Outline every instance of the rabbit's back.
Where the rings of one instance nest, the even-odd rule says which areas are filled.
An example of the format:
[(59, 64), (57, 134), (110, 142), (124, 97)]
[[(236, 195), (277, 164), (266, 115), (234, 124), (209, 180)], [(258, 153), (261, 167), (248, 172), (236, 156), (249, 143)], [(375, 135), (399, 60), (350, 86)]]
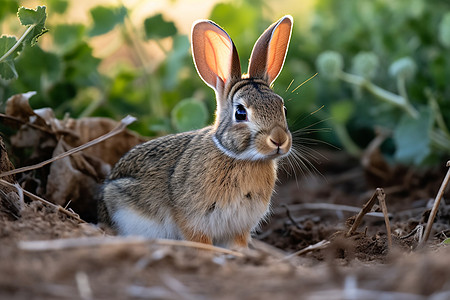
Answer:
[(174, 134), (154, 139), (134, 147), (117, 162), (103, 186), (99, 203), (99, 221), (111, 226), (126, 235), (128, 230), (121, 230), (121, 219), (154, 219), (165, 223), (167, 215), (171, 215), (172, 205), (170, 187), (170, 179), (183, 153), (192, 141), (201, 138), (204, 134), (197, 132), (189, 132), (181, 134)]

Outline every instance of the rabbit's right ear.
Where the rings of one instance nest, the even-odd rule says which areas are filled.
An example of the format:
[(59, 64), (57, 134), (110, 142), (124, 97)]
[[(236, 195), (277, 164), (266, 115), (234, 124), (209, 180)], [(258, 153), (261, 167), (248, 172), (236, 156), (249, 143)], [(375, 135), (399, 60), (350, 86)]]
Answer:
[(197, 22), (193, 25), (192, 32), (192, 50), (194, 62), (197, 70), (201, 78), (212, 88), (217, 92), (222, 90), (226, 82), (232, 78), (241, 78), (240, 60), (233, 42), (227, 33), (214, 22), (207, 20), (202, 20)]

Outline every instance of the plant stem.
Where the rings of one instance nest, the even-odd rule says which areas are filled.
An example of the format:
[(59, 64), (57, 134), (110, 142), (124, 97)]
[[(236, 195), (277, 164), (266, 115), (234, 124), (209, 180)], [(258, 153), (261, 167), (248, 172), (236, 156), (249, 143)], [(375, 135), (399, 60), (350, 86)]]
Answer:
[(432, 109), (434, 113), (437, 126), (445, 133), (448, 139), (450, 139), (450, 132), (448, 128), (445, 123), (443, 116), (438, 103), (436, 99), (429, 88), (425, 88), (425, 94), (428, 99), (430, 106)]
[(399, 107), (405, 110), (411, 116), (416, 119), (418, 118), (419, 114), (415, 108), (409, 103), (407, 99), (401, 96), (395, 94), (383, 89), (380, 87), (374, 84), (362, 77), (344, 72), (340, 72), (339, 78), (344, 81), (364, 88), (371, 93), (380, 99), (390, 103)]
[(20, 38), (13, 46), (13, 47), (8, 50), (0, 59), (0, 63), (1, 62), (14, 52), (20, 45), (23, 41), (25, 38), (31, 31), (36, 25), (37, 24), (34, 24), (29, 27), (28, 28)]
[(361, 158), (362, 154), (362, 150), (354, 143), (344, 125), (338, 122), (333, 122), (333, 126), (336, 133), (343, 146), (349, 154), (350, 154), (354, 157)]

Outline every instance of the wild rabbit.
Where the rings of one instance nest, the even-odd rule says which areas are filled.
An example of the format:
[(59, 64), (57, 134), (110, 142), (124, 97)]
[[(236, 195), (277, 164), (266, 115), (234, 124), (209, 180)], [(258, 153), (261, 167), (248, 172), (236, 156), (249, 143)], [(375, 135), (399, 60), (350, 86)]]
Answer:
[(199, 75), (215, 92), (217, 103), (216, 119), (214, 125), (198, 130), (161, 137), (136, 146), (121, 158), (112, 170), (102, 189), (102, 198), (99, 203), (99, 220), (113, 227), (120, 235), (141, 235), (152, 238), (182, 239), (227, 247), (247, 247), (251, 237), (251, 233), (269, 213), (271, 197), (277, 176), (277, 162), (291, 151), (292, 138), (286, 120), (284, 102), (270, 87), (282, 69), (290, 40), (293, 21), (291, 16), (285, 16), (268, 28), (256, 42), (250, 58), (248, 74), (242, 75), (237, 51), (229, 35), (216, 24), (208, 20), (197, 21), (192, 27), (192, 50), (194, 62)]

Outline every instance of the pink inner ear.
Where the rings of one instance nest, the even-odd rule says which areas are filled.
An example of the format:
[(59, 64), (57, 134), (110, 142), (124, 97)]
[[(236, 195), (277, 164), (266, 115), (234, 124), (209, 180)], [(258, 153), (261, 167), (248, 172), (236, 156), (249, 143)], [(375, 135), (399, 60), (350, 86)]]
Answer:
[(207, 30), (204, 34), (205, 38), (205, 57), (206, 63), (211, 70), (225, 83), (229, 75), (231, 67), (231, 62), (230, 58), (232, 53), (232, 45), (227, 37), (220, 35), (215, 32), (211, 30)]
[(266, 70), (269, 76), (269, 78), (273, 79), (277, 76), (281, 69), (283, 65), (284, 60), (286, 53), (287, 46), (289, 42), (290, 36), (290, 25), (285, 23), (281, 23), (275, 31), (273, 32), (271, 40), (269, 45), (267, 61), (267, 68)]

